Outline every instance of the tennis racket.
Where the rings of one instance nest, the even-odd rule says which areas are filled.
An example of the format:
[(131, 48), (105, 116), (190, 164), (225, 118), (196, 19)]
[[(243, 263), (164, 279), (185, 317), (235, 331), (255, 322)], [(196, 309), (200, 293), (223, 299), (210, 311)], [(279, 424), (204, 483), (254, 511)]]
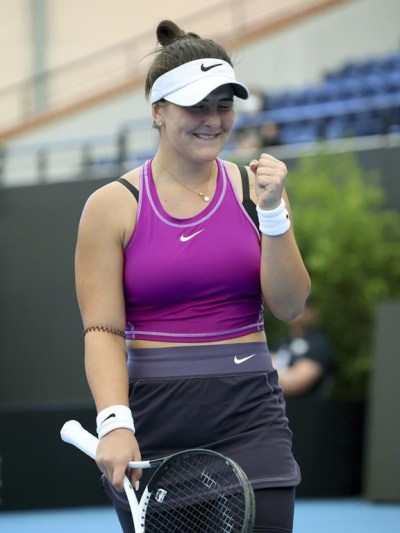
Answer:
[[(152, 468), (156, 469), (142, 495), (139, 502), (128, 478), (124, 477), (124, 488), (130, 507), (136, 533), (249, 533), (253, 531), (255, 512), (254, 494), (249, 481), (242, 469), (232, 460), (216, 452), (205, 449), (192, 449), (163, 458), (146, 461), (129, 462), (128, 468)], [(77, 421), (71, 420), (66, 422), (60, 432), (62, 440), (75, 446), (95, 460), (98, 439), (87, 431)]]

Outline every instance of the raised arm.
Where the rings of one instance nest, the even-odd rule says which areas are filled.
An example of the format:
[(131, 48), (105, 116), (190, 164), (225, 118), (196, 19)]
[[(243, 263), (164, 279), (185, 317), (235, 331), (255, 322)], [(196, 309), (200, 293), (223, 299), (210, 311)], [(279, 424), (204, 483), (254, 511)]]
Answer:
[(272, 156), (263, 153), (258, 161), (252, 161), (250, 167), (254, 174), (253, 178), (254, 184), (252, 191), (253, 199), (261, 210), (267, 212), (277, 208), (283, 198), (291, 221), (289, 229), (280, 235), (272, 236), (262, 234), (261, 284), (264, 300), (270, 311), (278, 318), (285, 321), (292, 320), (303, 311), (305, 301), (310, 291), (310, 280), (295, 239), (292, 216), (289, 201), (284, 187), (287, 171), (285, 164)]

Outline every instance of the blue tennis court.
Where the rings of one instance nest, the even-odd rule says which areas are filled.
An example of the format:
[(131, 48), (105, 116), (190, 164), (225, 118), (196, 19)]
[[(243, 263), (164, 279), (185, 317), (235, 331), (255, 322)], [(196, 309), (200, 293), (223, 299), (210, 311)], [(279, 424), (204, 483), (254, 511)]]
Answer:
[[(395, 532), (400, 530), (400, 504), (372, 503), (357, 499), (339, 499), (337, 500), (299, 500), (296, 507), (295, 524), (294, 533), (366, 533)], [(120, 533), (119, 525), (112, 509), (107, 507), (45, 511), (0, 513), (0, 532), (5, 533), (59, 533), (86, 533), (92, 529), (99, 533)]]

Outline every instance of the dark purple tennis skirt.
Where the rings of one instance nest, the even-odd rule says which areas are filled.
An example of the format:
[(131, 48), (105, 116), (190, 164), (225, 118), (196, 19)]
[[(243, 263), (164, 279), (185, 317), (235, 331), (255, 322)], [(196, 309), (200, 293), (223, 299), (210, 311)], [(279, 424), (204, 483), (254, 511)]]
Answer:
[[(130, 403), (136, 425), (136, 433), (143, 460), (161, 457), (189, 448), (208, 448), (224, 454), (238, 463), (248, 476), (254, 489), (270, 487), (295, 486), (300, 482), (300, 472), (292, 453), (292, 436), (285, 413), (285, 405), (276, 372), (272, 366), (267, 343), (233, 343), (232, 344), (132, 350), (128, 350), (128, 363), (130, 382)], [(104, 485), (111, 497), (118, 494), (118, 504), (123, 495), (109, 490), (108, 482)], [(146, 478), (152, 472), (143, 471)]]
[(299, 483), (299, 471), (291, 451), (292, 436), (285, 413), (285, 405), (276, 372), (273, 368), (266, 343), (238, 343), (232, 344), (133, 350), (128, 351), (128, 364), (130, 380), (130, 401), (136, 425), (136, 433), (143, 458), (156, 458), (188, 448), (201, 447), (213, 449), (230, 457), (242, 466), (255, 488), (271, 486), (293, 486)]

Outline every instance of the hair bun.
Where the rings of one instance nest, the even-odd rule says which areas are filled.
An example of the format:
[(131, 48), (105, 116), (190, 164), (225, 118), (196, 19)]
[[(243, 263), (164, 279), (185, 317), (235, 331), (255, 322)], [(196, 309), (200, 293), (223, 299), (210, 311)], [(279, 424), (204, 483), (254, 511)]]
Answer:
[(173, 22), (169, 20), (164, 20), (159, 23), (156, 31), (157, 39), (161, 46), (167, 46), (175, 41), (187, 38), (199, 38), (199, 36), (193, 33), (187, 33), (178, 26)]

